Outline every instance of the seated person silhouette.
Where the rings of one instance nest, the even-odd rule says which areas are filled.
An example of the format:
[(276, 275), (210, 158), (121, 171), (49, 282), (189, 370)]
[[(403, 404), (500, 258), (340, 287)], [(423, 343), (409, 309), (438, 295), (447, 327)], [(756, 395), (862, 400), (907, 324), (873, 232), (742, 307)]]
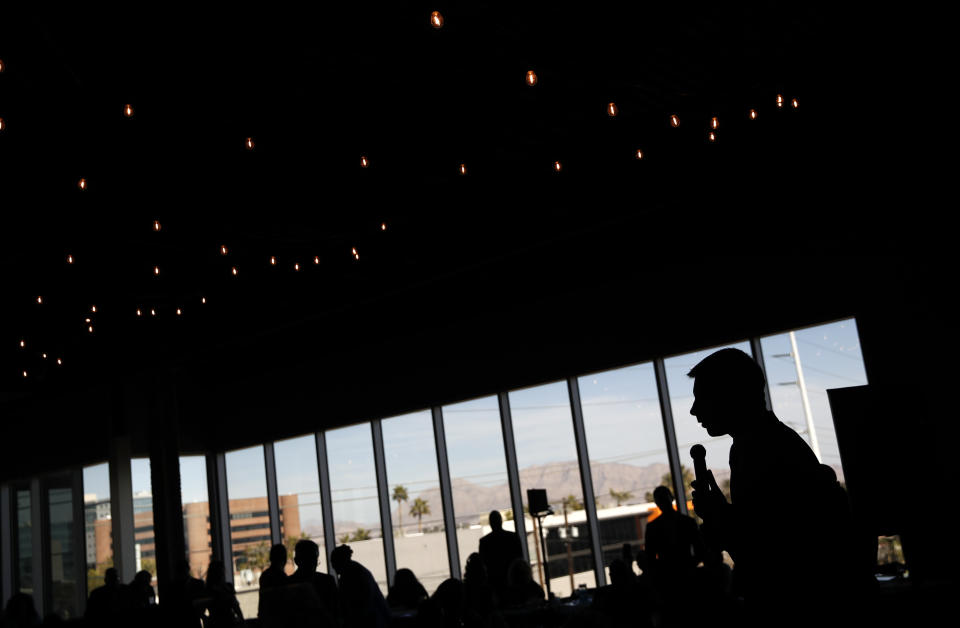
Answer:
[(313, 540), (303, 539), (296, 543), (294, 550), (294, 562), (298, 568), (289, 578), (290, 583), (308, 585), (322, 610), (322, 620), (334, 624), (338, 623), (339, 611), (339, 594), (335, 578), (329, 574), (318, 572), (319, 560), (319, 547)]
[(465, 566), (463, 580), (464, 614), (467, 619), (466, 623), (473, 625), (484, 625), (488, 622), (496, 604), (496, 597), (492, 588), (489, 583), (485, 565), (479, 553), (475, 552), (468, 557)]
[(659, 486), (654, 491), (654, 499), (662, 514), (646, 525), (645, 550), (654, 581), (666, 597), (673, 599), (678, 592), (688, 585), (694, 571), (702, 559), (703, 551), (703, 544), (696, 521), (691, 517), (682, 514), (675, 510), (673, 496), (669, 488), (665, 486)]
[(531, 567), (522, 557), (513, 560), (509, 566), (507, 576), (507, 585), (501, 598), (501, 603), (504, 607), (527, 606), (542, 603), (545, 598), (544, 589), (533, 581)]
[(510, 565), (515, 559), (523, 557), (521, 542), (517, 534), (503, 529), (502, 524), (502, 517), (499, 511), (494, 510), (489, 513), (489, 521), (492, 531), (480, 539), (479, 546), (479, 553), (486, 567), (488, 581), (498, 596), (502, 596), (507, 584), (507, 572)]
[(412, 570), (405, 568), (401, 568), (396, 571), (393, 584), (390, 588), (386, 600), (388, 605), (391, 609), (404, 610), (416, 610), (421, 603), (429, 597), (427, 592), (423, 586), (418, 580)]
[(235, 626), (243, 622), (243, 616), (236, 597), (235, 589), (231, 583), (226, 582), (224, 562), (218, 560), (212, 560), (208, 566), (204, 598), (207, 614), (204, 620), (204, 628), (219, 628), (227, 626)]
[(41, 621), (40, 617), (36, 609), (33, 597), (29, 594), (21, 592), (17, 592), (12, 595), (7, 602), (1, 619), (0, 626), (7, 628), (22, 628), (35, 627), (40, 625)]
[(694, 508), (703, 521), (704, 534), (716, 550), (727, 550), (734, 560), (734, 583), (752, 621), (784, 620), (798, 623), (833, 611), (829, 608), (847, 599), (853, 579), (844, 548), (829, 525), (836, 507), (835, 493), (825, 480), (818, 460), (803, 438), (766, 408), (765, 379), (759, 365), (748, 355), (736, 349), (722, 349), (702, 360), (687, 374), (694, 379), (694, 402), (690, 412), (712, 438), (728, 434), (734, 439), (729, 452), (731, 504), (727, 501), (710, 472), (694, 481)]
[(103, 585), (92, 590), (89, 597), (84, 617), (88, 624), (96, 626), (107, 625), (113, 625), (116, 621), (121, 609), (121, 600), (122, 590), (117, 570), (112, 567), (105, 571)]
[(390, 623), (389, 610), (382, 594), (372, 574), (361, 564), (352, 560), (352, 549), (347, 545), (340, 545), (331, 552), (331, 565), (336, 572), (339, 583), (340, 608), (343, 625), (348, 628), (384, 628)]
[(638, 588), (636, 578), (631, 567), (622, 558), (617, 558), (610, 563), (609, 568), (610, 584), (596, 590), (591, 607), (605, 618), (604, 625), (633, 626), (637, 623)]

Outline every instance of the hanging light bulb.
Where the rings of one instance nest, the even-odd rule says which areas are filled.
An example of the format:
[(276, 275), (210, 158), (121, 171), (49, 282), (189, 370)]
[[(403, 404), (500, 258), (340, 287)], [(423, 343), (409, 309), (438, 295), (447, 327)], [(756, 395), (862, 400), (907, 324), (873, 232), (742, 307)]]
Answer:
[(459, 168), (461, 176), (466, 174), (466, 167), (464, 163), (461, 163)]
[(131, 104), (126, 104), (124, 108), (124, 115), (129, 118), (132, 117), (133, 113), (133, 108)]
[(637, 149), (636, 154), (635, 152), (636, 159), (640, 160), (643, 159), (643, 152), (641, 149)]
[(238, 271), (236, 267), (232, 267), (231, 272), (231, 273), (233, 276), (237, 276), (238, 275)]
[(791, 101), (791, 104), (794, 109), (797, 109), (798, 107), (798, 102), (797, 98), (793, 98)]
[(271, 256), (269, 261), (272, 266), (275, 266), (276, 264), (276, 258), (275, 256)]
[(526, 81), (527, 85), (531, 87), (535, 86), (538, 82), (538, 78), (536, 74), (533, 70), (528, 70), (526, 74)]
[(5, 69), (5, 65), (2, 59), (0, 59), (0, 73), (2, 73)]
[(444, 19), (442, 15), (439, 11), (433, 11), (430, 16), (430, 23), (433, 28), (438, 29), (442, 27), (444, 23)]
[(380, 228), (381, 226), (381, 231), (385, 231), (387, 227), (385, 222), (382, 222)]
[(708, 134), (708, 138), (710, 142), (715, 142), (716, 140), (716, 136), (714, 132), (712, 131), (711, 130)]
[(156, 310), (153, 308), (152, 307), (150, 311), (151, 315), (152, 316), (156, 316)]
[(25, 340), (22, 339), (19, 344), (21, 348), (25, 348)]
[(158, 233), (161, 229), (161, 224), (158, 220), (154, 220), (153, 223), (153, 230)]
[(361, 155), (361, 167), (366, 168), (368, 167), (368, 161), (366, 157), (366, 156)]
[(607, 106), (607, 110), (608, 116), (612, 118), (618, 116), (618, 107), (614, 102), (610, 102)]
[(221, 255), (227, 255), (228, 251), (226, 245), (222, 245), (220, 248)]
[(36, 302), (39, 304), (43, 304), (43, 300), (42, 296), (37, 296), (36, 298)]
[(352, 247), (352, 253), (356, 260), (360, 259), (359, 258), (359, 257), (356, 247)]
[(95, 305), (92, 305), (91, 308), (91, 312), (96, 313), (97, 311), (97, 309)]
[(72, 254), (68, 254), (66, 260), (68, 264), (73, 264), (73, 258)]
[(757, 118), (757, 111), (754, 109), (750, 109), (749, 114), (749, 119), (752, 120), (756, 120)]
[(140, 308), (137, 308), (136, 311), (136, 316), (142, 316), (142, 312)]
[(85, 190), (87, 187), (87, 182), (85, 178), (81, 178), (78, 182), (78, 186), (80, 190)]
[(47, 359), (47, 355), (46, 353), (42, 353), (41, 355), (42, 359)]
[(153, 271), (154, 275), (157, 276), (160, 274), (160, 270), (158, 266), (154, 266)]
[(782, 108), (783, 106), (783, 97), (781, 94), (777, 94), (776, 99), (776, 103), (778, 108)]
[(90, 323), (92, 322), (90, 318), (88, 317), (89, 318), (85, 318), (85, 323), (89, 324)]
[(710, 128), (714, 130), (718, 129), (718, 118), (716, 117), (712, 117), (710, 123)]
[(300, 270), (300, 266), (299, 263), (295, 263), (294, 265), (294, 269), (295, 271), (299, 271)]
[(88, 331), (89, 333), (93, 333), (94, 330), (92, 325), (89, 325), (88, 327)]
[(201, 297), (201, 302), (202, 304), (206, 304), (206, 297)]
[(245, 145), (248, 150), (253, 150), (254, 146), (254, 142), (251, 137), (247, 137), (245, 141)]
[(320, 264), (320, 260), (319, 256), (315, 256), (314, 259), (314, 263), (315, 265), (319, 265)]
[(180, 316), (181, 314), (182, 316), (182, 311), (180, 307), (176, 308), (176, 315)]
[(28, 372), (25, 370), (24, 369), (22, 373), (24, 378), (27, 378), (28, 376)]
[(672, 114), (670, 117), (670, 122), (671, 126), (675, 128), (679, 127), (680, 122), (679, 118), (676, 114)]
[(0, 131), (3, 131), (5, 128), (5, 123), (3, 118), (1, 116), (0, 119)]
[(562, 165), (560, 161), (555, 161), (553, 165), (555, 172), (559, 173), (562, 169)]
[(57, 362), (58, 365), (62, 365), (62, 363), (63, 363), (61, 358), (57, 358), (56, 362)]

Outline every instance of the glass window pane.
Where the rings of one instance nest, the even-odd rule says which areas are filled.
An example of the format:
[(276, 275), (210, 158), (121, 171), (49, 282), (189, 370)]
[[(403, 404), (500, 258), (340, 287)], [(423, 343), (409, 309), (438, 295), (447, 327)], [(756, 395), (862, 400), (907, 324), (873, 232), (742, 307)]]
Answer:
[(17, 553), (17, 583), (19, 591), (33, 595), (33, 552), (31, 497), (31, 491), (26, 488), (16, 490), (16, 521), (15, 528), (17, 537), (15, 545)]
[(799, 385), (798, 368), (803, 374), (810, 414), (823, 463), (833, 466), (842, 482), (843, 475), (832, 416), (826, 389), (863, 385), (867, 382), (855, 320), (851, 319), (794, 331), (797, 351), (795, 356), (789, 333), (779, 334), (761, 339), (761, 343), (773, 409), (778, 418), (804, 436), (811, 443), (801, 389)]
[(136, 571), (147, 570), (153, 575), (152, 584), (156, 590), (157, 580), (152, 493), (151, 471), (149, 458), (131, 458), (131, 475), (133, 498), (134, 520), (134, 535)]
[(653, 508), (653, 490), (661, 484), (672, 486), (672, 481), (655, 376), (652, 362), (580, 377), (579, 385), (594, 491), (598, 507), (598, 522), (605, 566), (620, 556), (623, 543), (631, 543), (634, 552), (642, 547), (648, 515)]
[(450, 577), (448, 558), (438, 475), (432, 415), (429, 410), (382, 420), (382, 427), (388, 487), (393, 506), (391, 511), (397, 567), (411, 569), (429, 593), (433, 593), (442, 581)]
[[(486, 397), (443, 407), (443, 418), (451, 480), (459, 550), (462, 564), (470, 553), (478, 551), (480, 538), (488, 531), (488, 514), (492, 509), (503, 513), (504, 529), (515, 531), (508, 483), (499, 407), (497, 397)], [(529, 534), (532, 529), (529, 523), (526, 527)]]
[(365, 423), (325, 432), (335, 531), (338, 543), (348, 543), (353, 551), (353, 560), (361, 563), (373, 574), (385, 596), (388, 592), (379, 508), (377, 484), (370, 424)]
[(112, 530), (109, 471), (108, 463), (83, 468), (83, 483), (85, 526), (85, 543), (87, 588), (88, 592), (104, 584), (105, 570), (113, 566)]
[(287, 547), (288, 560), (286, 571), (291, 575), (295, 570), (294, 559), (294, 546), (299, 539), (311, 539), (320, 547), (320, 561), (316, 570), (327, 572), (323, 525), (315, 435), (311, 435), (274, 443), (281, 526), (281, 535)]
[[(693, 387), (694, 379), (686, 374), (703, 359), (709, 355), (725, 347), (716, 347), (665, 359), (664, 363), (677, 441), (686, 500), (692, 516), (691, 488), (690, 484), (694, 477), (690, 448), (695, 444), (702, 444), (706, 450), (706, 465), (711, 469), (718, 484), (729, 499), (729, 450), (733, 439), (728, 435), (711, 437), (690, 412), (694, 402)], [(728, 346), (752, 355), (748, 341)], [(671, 484), (671, 491), (676, 492)]]
[[(596, 585), (593, 567), (592, 551), (585, 511), (567, 387), (563, 381), (509, 393), (522, 495), (526, 503), (526, 490), (533, 488), (545, 489), (554, 513), (543, 520), (551, 592), (558, 597), (569, 596), (581, 583), (591, 588)], [(539, 557), (542, 549), (535, 534), (528, 537), (532, 571), (537, 582), (543, 582)]]
[(179, 465), (181, 484), (181, 498), (186, 551), (191, 574), (197, 578), (204, 579), (212, 554), (212, 542), (210, 529), (209, 506), (206, 470), (206, 461), (204, 456), (180, 456)]
[(257, 446), (225, 453), (226, 478), (231, 539), (231, 552), (237, 598), (244, 617), (256, 617), (259, 600), (259, 575), (269, 564), (269, 551), (271, 544), (271, 532), (267, 496), (265, 463), (263, 447)]
[(73, 491), (68, 477), (58, 481), (54, 481), (48, 489), (49, 560), (50, 598), (52, 612), (64, 619), (77, 618), (78, 590), (81, 566), (76, 560), (78, 553), (74, 551), (74, 526), (80, 523), (74, 521), (73, 502)]

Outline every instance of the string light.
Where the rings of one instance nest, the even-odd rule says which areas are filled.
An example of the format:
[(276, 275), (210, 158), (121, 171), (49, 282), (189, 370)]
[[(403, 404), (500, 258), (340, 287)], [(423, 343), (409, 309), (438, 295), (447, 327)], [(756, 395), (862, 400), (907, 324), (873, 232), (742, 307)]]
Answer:
[(151, 312), (151, 316), (156, 316), (156, 310), (152, 308), (151, 307), (150, 314)]
[(466, 174), (466, 167), (464, 163), (461, 163), (459, 168), (461, 176)]
[(23, 377), (26, 378), (28, 377), (28, 372), (25, 370), (23, 370)]
[(714, 130), (718, 129), (718, 118), (716, 117), (712, 117), (710, 123), (710, 128)]
[(536, 86), (538, 82), (538, 78), (536, 74), (533, 70), (528, 70), (526, 74), (526, 81), (527, 85), (531, 87)]
[(315, 256), (314, 259), (314, 263), (315, 265), (319, 265), (320, 264), (320, 260), (319, 256)]
[(88, 331), (89, 333), (93, 333), (94, 330), (92, 325), (89, 325), (88, 327)]
[(158, 233), (161, 229), (161, 224), (158, 220), (154, 220), (153, 223), (153, 230)]
[(58, 366), (62, 366), (62, 362), (63, 363), (61, 358), (57, 358), (56, 363), (57, 361)]
[(0, 59), (0, 73), (2, 73), (5, 69), (5, 65), (2, 59)]
[(670, 122), (671, 126), (675, 128), (679, 127), (680, 122), (679, 118), (676, 114), (672, 114), (670, 117)]
[(776, 99), (776, 103), (778, 108), (782, 108), (783, 106), (783, 97), (781, 94), (777, 94)]
[(381, 227), (380, 225), (381, 231), (385, 231), (387, 228), (385, 221), (384, 223), (381, 223)]
[(619, 111), (617, 106), (614, 102), (610, 102), (607, 106), (607, 110), (608, 116), (612, 118), (617, 116)]
[(160, 271), (159, 267), (158, 266), (154, 266), (153, 271), (154, 275), (157, 276), (159, 275)]
[(140, 308), (137, 308), (136, 311), (136, 316), (140, 317), (141, 315), (142, 317), (142, 312)]
[(711, 130), (708, 134), (708, 138), (710, 142), (715, 142), (716, 140), (716, 136), (714, 132), (712, 131)]
[(179, 308), (176, 308), (176, 313), (178, 316), (183, 314), (181, 308), (177, 307)]
[(124, 108), (124, 115), (129, 118), (132, 117), (133, 113), (133, 108), (131, 104), (126, 104)]
[(640, 149), (639, 148), (636, 152), (635, 157), (636, 155), (636, 159), (640, 160), (643, 159), (643, 151)]
[(85, 190), (87, 187), (87, 182), (85, 178), (81, 178), (78, 182), (78, 186), (80, 190)]
[(233, 276), (237, 276), (238, 275), (238, 271), (236, 267), (232, 267), (231, 269), (231, 273)]
[(97, 309), (95, 305), (92, 305), (91, 308), (91, 312), (96, 313), (97, 311)]
[(39, 304), (43, 304), (43, 300), (42, 296), (37, 296), (36, 298), (36, 302)]
[(92, 322), (90, 318), (88, 317), (89, 318), (85, 318), (85, 323), (89, 324), (90, 323)]
[(757, 118), (757, 111), (754, 109), (750, 109), (749, 114), (749, 119), (752, 120), (756, 120)]
[(66, 260), (68, 264), (73, 264), (73, 258), (72, 254), (68, 254)]
[(791, 104), (794, 109), (797, 109), (798, 107), (798, 102), (797, 98), (793, 98), (791, 101)]
[(367, 168), (368, 166), (368, 161), (366, 157), (362, 155), (361, 158), (361, 167), (363, 168)]
[(275, 256), (271, 256), (269, 261), (271, 265), (275, 266), (276, 264), (276, 258)]
[(294, 269), (295, 271), (299, 271), (300, 270), (300, 266), (299, 263), (295, 263), (294, 265)]
[(226, 245), (222, 245), (220, 248), (221, 255), (227, 255), (228, 251)]
[(438, 29), (442, 27), (444, 22), (444, 19), (442, 15), (439, 11), (433, 11), (430, 16), (430, 23), (433, 28)]
[(22, 339), (19, 344), (21, 348), (25, 348), (25, 340)]
[(359, 260), (359, 256), (356, 247), (352, 247), (352, 253), (356, 260)]
[(206, 304), (206, 297), (201, 297), (201, 302), (202, 304)]
[(253, 150), (254, 146), (254, 142), (252, 138), (253, 137), (247, 137), (245, 141), (246, 148), (249, 150)]
[(46, 353), (42, 353), (41, 355), (42, 359), (47, 359), (47, 355)]
[(5, 123), (3, 118), (1, 116), (0, 119), (0, 131), (3, 131), (5, 128)]
[(562, 165), (560, 161), (555, 161), (553, 165), (555, 172), (559, 173), (562, 169)]

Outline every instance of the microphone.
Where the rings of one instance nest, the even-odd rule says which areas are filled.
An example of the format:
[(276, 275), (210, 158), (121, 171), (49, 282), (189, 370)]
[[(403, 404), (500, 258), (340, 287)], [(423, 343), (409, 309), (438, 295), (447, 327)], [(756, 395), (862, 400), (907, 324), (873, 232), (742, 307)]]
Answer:
[(698, 489), (705, 492), (710, 490), (710, 473), (707, 468), (705, 460), (706, 451), (703, 445), (696, 444), (691, 447), (690, 454), (693, 461), (696, 483)]

